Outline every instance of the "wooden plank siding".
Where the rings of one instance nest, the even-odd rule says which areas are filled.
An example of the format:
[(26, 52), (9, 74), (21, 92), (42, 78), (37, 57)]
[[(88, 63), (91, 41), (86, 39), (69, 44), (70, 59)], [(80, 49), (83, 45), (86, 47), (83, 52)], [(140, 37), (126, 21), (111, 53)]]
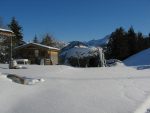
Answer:
[(29, 59), (31, 62), (31, 64), (40, 64), (41, 60), (44, 60), (44, 64), (47, 65), (54, 65), (58, 64), (58, 56), (59, 50), (51, 49), (44, 47), (32, 44), (30, 44), (30, 45), (22, 47), (15, 49), (15, 51), (17, 54), (16, 53), (16, 58), (20, 58)]
[(13, 32), (9, 31), (6, 31), (0, 30), (0, 34), (1, 36), (10, 37), (14, 37), (15, 36)]
[(51, 59), (53, 65), (54, 63), (54, 65), (58, 64), (58, 52), (56, 51), (48, 51), (48, 53)]

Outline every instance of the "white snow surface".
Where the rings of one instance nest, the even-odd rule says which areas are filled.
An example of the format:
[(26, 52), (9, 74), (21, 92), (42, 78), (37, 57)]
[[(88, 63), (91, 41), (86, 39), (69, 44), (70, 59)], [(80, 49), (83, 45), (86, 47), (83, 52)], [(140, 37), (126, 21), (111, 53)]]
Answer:
[(65, 54), (66, 54), (66, 58), (74, 57), (77, 58), (81, 58), (91, 56), (99, 54), (97, 53), (98, 49), (95, 47), (86, 47), (82, 46), (84, 47), (76, 47), (72, 48), (67, 51), (63, 52), (62, 55)]
[(54, 47), (48, 46), (42, 44), (36, 43), (30, 42), (32, 43), (28, 43), (14, 48), (16, 49), (28, 46), (32, 44), (35, 45), (49, 49), (60, 50), (60, 49)]
[(0, 31), (10, 32), (13, 33), (11, 30), (0, 28)]
[[(108, 67), (94, 68), (75, 68), (67, 66), (60, 65), (52, 66), (27, 65), (27, 69), (8, 69), (8, 64), (0, 64), (0, 70), (1, 74), (0, 79), (0, 113), (148, 113), (147, 110), (150, 106), (150, 69), (137, 70), (137, 69), (131, 67), (121, 66)], [(34, 78), (42, 78), (46, 81), (44, 82), (33, 85), (24, 85), (13, 82), (5, 76), (3, 75), (7, 73), (14, 74), (24, 77), (23, 76)]]
[(104, 45), (108, 44), (110, 36), (111, 35), (108, 35), (104, 37), (104, 38), (96, 40), (95, 39), (93, 40), (88, 41), (87, 44), (91, 46), (97, 46), (95, 47), (100, 46), (106, 46)]
[(144, 50), (130, 57), (125, 60), (124, 61), (125, 65), (130, 66), (139, 66), (150, 65), (150, 48), (145, 50)]

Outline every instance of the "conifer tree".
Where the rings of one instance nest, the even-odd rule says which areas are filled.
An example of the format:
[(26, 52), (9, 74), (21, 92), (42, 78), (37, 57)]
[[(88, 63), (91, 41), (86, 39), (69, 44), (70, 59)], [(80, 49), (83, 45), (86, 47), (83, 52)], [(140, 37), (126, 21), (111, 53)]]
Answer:
[(144, 40), (145, 49), (146, 48), (150, 48), (150, 33)]
[(128, 55), (129, 54), (128, 51), (129, 51), (126, 38), (125, 36), (126, 36), (124, 29), (121, 27), (117, 29), (116, 28), (115, 32), (112, 33), (110, 37), (110, 40), (107, 46), (107, 53), (109, 58), (117, 59), (121, 60), (125, 59)]
[(51, 37), (48, 33), (42, 40), (41, 44), (49, 46), (54, 46), (54, 44), (52, 36)]
[(9, 25), (7, 26), (14, 32), (15, 36), (13, 39), (13, 42), (14, 46), (18, 46), (23, 44), (23, 37), (22, 28), (19, 24), (17, 20), (16, 21), (15, 17), (13, 17)]
[(34, 43), (39, 43), (39, 41), (36, 35), (35, 36), (33, 40)]
[(129, 54), (130, 56), (136, 53), (137, 51), (137, 47), (138, 49), (137, 45), (138, 39), (134, 30), (132, 26), (131, 26), (128, 31), (127, 34), (128, 41), (129, 51), (130, 49)]
[(142, 33), (140, 32), (138, 32), (137, 35), (137, 48), (136, 52), (138, 52), (144, 50), (146, 47), (147, 46), (144, 40), (145, 40)]

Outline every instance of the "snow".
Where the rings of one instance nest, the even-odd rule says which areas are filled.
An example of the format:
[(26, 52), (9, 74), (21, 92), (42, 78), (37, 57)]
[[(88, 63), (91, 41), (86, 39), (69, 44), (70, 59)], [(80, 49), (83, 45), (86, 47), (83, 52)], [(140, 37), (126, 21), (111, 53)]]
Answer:
[[(99, 47), (88, 46), (88, 45), (82, 42), (76, 41), (74, 41), (72, 42), (61, 50), (59, 55), (62, 61), (61, 63), (63, 64), (72, 65), (74, 64), (72, 63), (70, 63), (70, 59), (75, 59), (73, 58), (80, 60), (78, 59), (83, 59), (83, 58), (87, 60), (91, 57), (92, 58), (97, 57), (101, 58), (98, 61), (100, 60), (101, 64), (99, 65), (104, 66), (105, 64), (105, 60), (104, 56), (103, 49)], [(89, 61), (86, 61), (85, 66), (87, 63), (87, 66)]]
[(107, 66), (111, 67), (112, 66), (125, 66), (123, 62), (117, 59), (110, 59), (106, 61)]
[(128, 66), (146, 66), (150, 65), (150, 48), (145, 50), (144, 50), (130, 57), (125, 60), (124, 59), (124, 63)]
[(88, 45), (82, 42), (78, 41), (73, 41), (71, 42), (65, 46), (65, 47), (61, 49), (61, 52), (63, 52), (75, 47), (83, 48), (87, 48), (88, 46)]
[[(25, 65), (28, 69), (8, 69), (8, 64), (0, 64), (0, 70), (1, 74), (0, 79), (0, 113), (148, 113), (147, 110), (150, 106), (150, 99), (149, 101), (150, 93), (150, 74), (149, 76), (150, 71), (149, 69), (145, 70), (138, 70), (135, 68), (123, 66), (118, 65), (113, 67), (91, 68), (74, 68), (69, 66), (59, 65), (51, 66), (29, 65)], [(24, 85), (13, 82), (6, 77), (6, 73), (19, 75), (20, 77), (35, 78), (42, 78), (46, 81), (33, 85)]]
[(104, 37), (104, 38), (96, 40), (95, 39), (93, 40), (88, 41), (87, 44), (91, 46), (97, 46), (95, 47), (100, 46), (106, 46), (104, 45), (108, 44), (110, 36), (111, 35), (108, 35)]
[(60, 50), (60, 49), (54, 47), (43, 45), (38, 43), (34, 43), (33, 42), (29, 43), (19, 46), (14, 49), (16, 49), (20, 48), (25, 47), (31, 44), (35, 45), (49, 49)]
[(75, 47), (63, 52), (62, 54), (61, 52), (61, 55), (65, 55), (66, 53), (66, 58), (74, 57), (75, 58), (79, 58), (77, 57), (81, 58), (85, 57), (92, 56), (95, 54), (97, 55), (98, 53), (97, 52), (97, 48), (95, 47), (89, 47), (81, 46), (79, 47)]
[(0, 28), (0, 31), (10, 32), (13, 33), (11, 30), (7, 30), (7, 29)]
[(24, 84), (29, 85), (33, 85), (40, 82), (44, 82), (45, 80), (43, 78), (39, 79), (29, 78), (24, 77)]

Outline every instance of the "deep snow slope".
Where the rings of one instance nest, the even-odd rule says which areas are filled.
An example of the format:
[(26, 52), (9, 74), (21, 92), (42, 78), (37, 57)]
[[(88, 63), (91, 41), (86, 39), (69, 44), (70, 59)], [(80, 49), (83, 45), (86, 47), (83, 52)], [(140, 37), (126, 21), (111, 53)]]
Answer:
[(130, 57), (125, 60), (124, 61), (125, 65), (130, 66), (137, 66), (146, 65), (150, 65), (150, 48), (145, 50), (144, 50)]
[(150, 101), (146, 99), (150, 97), (150, 69), (142, 70), (136, 70), (135, 68), (131, 68), (123, 66), (96, 68), (75, 68), (67, 66), (60, 65), (54, 66), (44, 66), (32, 65), (28, 66), (27, 65), (28, 69), (13, 69), (9, 70), (8, 65), (0, 64), (0, 72), (5, 73), (17, 74), (17, 75), (36, 78), (42, 78), (46, 81), (42, 83), (38, 83), (34, 85), (23, 85), (15, 83), (6, 78), (1, 73), (0, 80), (0, 113), (146, 113), (146, 109), (150, 107)]

